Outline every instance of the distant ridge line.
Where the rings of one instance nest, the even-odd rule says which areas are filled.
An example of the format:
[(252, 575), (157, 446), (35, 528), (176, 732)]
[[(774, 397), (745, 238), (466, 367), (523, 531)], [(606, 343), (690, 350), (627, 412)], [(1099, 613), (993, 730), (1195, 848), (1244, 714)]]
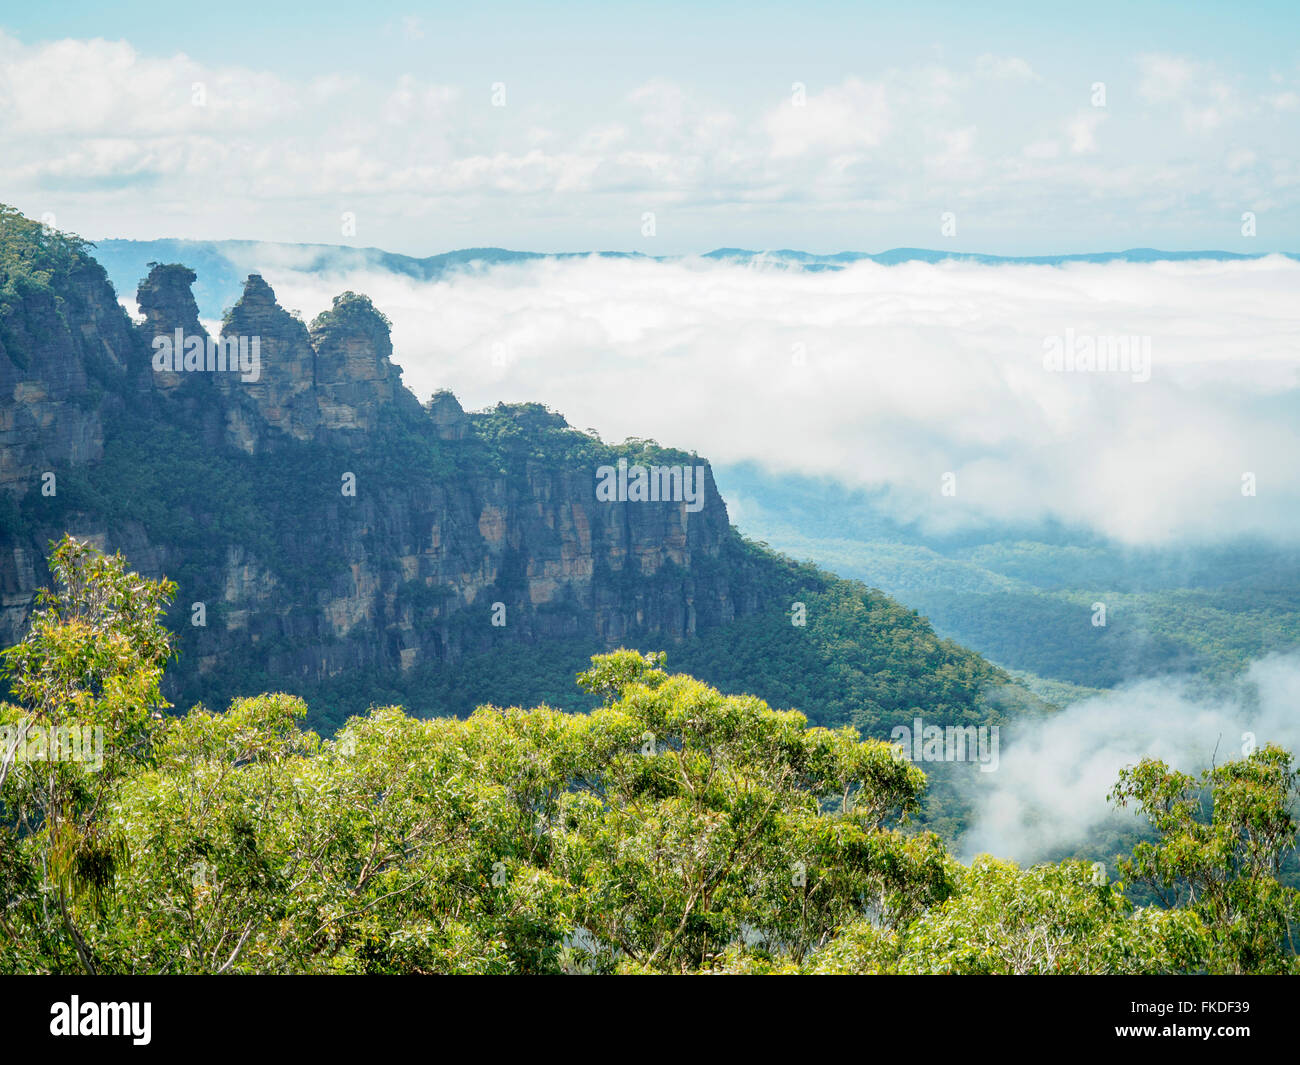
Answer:
[(153, 245), (195, 249), (208, 248), (252, 249), (258, 247), (328, 251), (418, 263), (436, 264), (586, 257), (631, 258), (670, 262), (694, 259), (769, 259), (792, 263), (843, 264), (867, 260), (885, 263), (916, 261), (936, 262), (950, 260), (998, 263), (1053, 264), (1068, 262), (1225, 260), (1229, 261), (1259, 259), (1275, 255), (1300, 261), (1300, 252), (1277, 251), (1261, 252), (1235, 252), (1218, 249), (1176, 251), (1142, 247), (1115, 251), (1026, 255), (1013, 255), (907, 247), (897, 247), (878, 252), (844, 250), (832, 253), (818, 253), (792, 249), (766, 249), (718, 248), (707, 252), (652, 256), (638, 251), (594, 250), (560, 252), (520, 250), (491, 246), (455, 249), (426, 256), (390, 252), (376, 246), (235, 239), (208, 240), (185, 238), (158, 238), (147, 240), (107, 238), (92, 242), (99, 248), (110, 248)]
[(1039, 256), (1011, 256), (903, 247), (875, 253), (850, 251), (822, 254), (789, 249), (758, 251), (724, 247), (700, 254), (653, 256), (634, 251), (534, 252), (491, 247), (465, 248), (418, 258), (373, 247), (246, 240), (213, 241), (170, 238), (142, 241), (112, 238), (95, 241), (94, 257), (105, 267), (118, 294), (133, 294), (151, 262), (182, 263), (199, 273), (194, 292), (203, 316), (217, 318), (238, 299), (246, 276), (279, 267), (301, 273), (338, 273), (351, 270), (380, 270), (421, 281), (433, 281), (461, 271), (515, 263), (595, 257), (668, 263), (711, 262), (812, 272), (841, 270), (861, 261), (890, 266), (916, 262), (935, 264), (947, 261), (988, 265), (1029, 265), (1060, 266), (1075, 263), (1210, 261), (1240, 261), (1278, 255), (1300, 262), (1300, 253), (1279, 252), (1175, 251), (1141, 248), (1120, 251)]

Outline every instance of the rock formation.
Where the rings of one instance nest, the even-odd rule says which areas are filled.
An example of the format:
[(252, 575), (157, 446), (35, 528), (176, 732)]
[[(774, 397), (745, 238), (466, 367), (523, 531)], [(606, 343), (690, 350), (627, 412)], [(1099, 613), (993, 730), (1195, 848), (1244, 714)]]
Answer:
[(266, 428), (299, 440), (313, 440), (321, 419), (316, 380), (317, 355), (304, 324), (277, 304), (273, 291), (260, 275), (254, 274), (247, 279), (242, 296), (228, 314), (222, 328), (222, 340), (241, 337), (258, 343), (258, 378), (253, 381), (243, 380), (240, 374), (229, 373), (218, 378), (220, 388), (226, 397), (228, 440), (235, 446), (251, 454), (269, 443), (260, 430)]
[[(308, 327), (277, 304), (270, 286), (254, 273), (222, 325), (221, 342), (258, 339), (260, 366), (256, 381), (231, 372), (153, 370), (154, 338), (201, 336), (208, 343), (190, 287), (196, 276), (182, 265), (154, 265), (136, 295), (144, 321), (132, 327), (98, 266), (88, 257), (76, 277), (65, 280), (61, 315), (54, 300), (27, 300), (0, 344), (0, 389), (7, 398), (0, 426), (0, 484), (17, 514), (0, 550), (0, 642), (18, 640), (34, 592), (47, 578), (42, 562), (47, 541), (66, 529), (123, 551), (140, 571), (179, 579), (178, 606), (204, 603), (206, 625), (182, 631), (181, 674), (202, 674), (242, 661), (270, 676), (320, 680), (360, 666), (401, 673), (510, 641), (584, 637), (608, 646), (644, 633), (671, 640), (726, 621), (745, 609), (721, 560), (732, 535), (725, 506), (708, 473), (706, 506), (694, 514), (681, 502), (599, 503), (590, 458), (539, 460), (534, 452), (548, 440), (595, 444), (540, 407), (500, 408), (493, 417), (513, 419), (537, 440), (532, 453), (489, 460), (474, 422), (449, 391), (437, 392), (423, 408), (401, 382), (385, 318), (365, 296), (345, 292)], [(249, 518), (228, 530), (223, 505), (203, 498), (208, 469), (215, 486), (250, 502)], [(46, 469), (92, 490), (82, 498), (36, 499)], [(103, 465), (107, 421), (123, 457)], [(121, 484), (140, 473), (154, 486), (135, 497)], [(154, 435), (182, 443), (181, 452), (149, 451)], [(163, 517), (144, 517), (144, 510), (166, 501)], [(494, 603), (504, 609), (505, 625), (492, 625)], [(111, 508), (97, 504), (94, 493), (115, 496)]]

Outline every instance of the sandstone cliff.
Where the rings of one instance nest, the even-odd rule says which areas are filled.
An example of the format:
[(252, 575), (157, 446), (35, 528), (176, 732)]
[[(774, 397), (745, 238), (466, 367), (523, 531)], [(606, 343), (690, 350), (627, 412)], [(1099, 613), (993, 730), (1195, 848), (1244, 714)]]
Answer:
[[(261, 372), (252, 382), (235, 373), (156, 370), (150, 363), (155, 337), (208, 336), (199, 322), (187, 267), (155, 264), (136, 295), (144, 321), (132, 326), (98, 267), (88, 260), (54, 300), (28, 302), (0, 354), (0, 387), (8, 398), (0, 428), (0, 484), (20, 514), (0, 553), (0, 641), (18, 640), (32, 595), (44, 581), (44, 542), (66, 529), (123, 551), (140, 571), (178, 578), (182, 684), (235, 665), (269, 676), (318, 680), (359, 668), (404, 672), (505, 643), (583, 637), (603, 647), (648, 635), (667, 642), (728, 621), (745, 608), (722, 561), (732, 537), (725, 506), (706, 471), (704, 507), (693, 513), (684, 502), (598, 502), (594, 467), (617, 453), (570, 429), (559, 416), (533, 405), (467, 416), (451, 393), (439, 392), (423, 407), (401, 383), (385, 319), (364, 296), (346, 292), (308, 327), (278, 305), (267, 281), (253, 274), (223, 324), (221, 339), (257, 339)], [(238, 528), (230, 528), (202, 496), (208, 481), (250, 507)], [(41, 474), (50, 469), (63, 481), (60, 496), (40, 498)], [(204, 625), (188, 624), (198, 603)], [(96, 393), (92, 382), (112, 371)]]
[[(344, 292), (308, 326), (279, 305), (264, 277), (251, 275), (215, 337), (204, 331), (193, 296), (194, 272), (179, 264), (153, 264), (136, 293), (142, 320), (132, 324), (86, 245), (0, 206), (0, 643), (18, 641), (45, 571), (47, 544), (67, 532), (123, 552), (133, 570), (178, 582), (169, 626), (177, 635), (181, 659), (168, 673), (168, 696), (184, 709), (199, 699), (219, 709), (234, 695), (286, 689), (309, 697), (314, 724), (327, 730), (374, 702), (399, 703), (417, 711), (467, 711), (483, 701), (575, 706), (573, 679), (590, 654), (620, 644), (670, 651), (670, 662), (728, 691), (748, 691), (829, 724), (853, 723), (877, 736), (921, 709), (936, 720), (983, 723), (1024, 702), (996, 667), (936, 635), (923, 618), (876, 592), (745, 542), (731, 526), (706, 461), (641, 440), (613, 447), (577, 430), (540, 404), (502, 405), (468, 414), (446, 389), (420, 403), (402, 384), (385, 317), (365, 296)], [(701, 492), (640, 499), (627, 480), (611, 495), (605, 473), (620, 464), (698, 470)]]

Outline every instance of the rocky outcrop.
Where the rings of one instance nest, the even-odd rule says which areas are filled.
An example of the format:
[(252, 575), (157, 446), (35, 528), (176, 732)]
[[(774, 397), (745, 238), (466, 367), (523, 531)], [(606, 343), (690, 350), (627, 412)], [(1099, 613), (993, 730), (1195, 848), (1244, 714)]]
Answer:
[(256, 375), (227, 371), (218, 377), (218, 386), (227, 398), (227, 438), (233, 445), (250, 454), (267, 445), (262, 428), (300, 440), (313, 440), (320, 422), (320, 404), (316, 382), (317, 356), (304, 323), (279, 306), (271, 288), (259, 274), (248, 277), (241, 299), (232, 308), (223, 324), (222, 340), (244, 342), (244, 350), (256, 352)]
[[(174, 673), (182, 685), (237, 665), (249, 675), (319, 681), (359, 667), (397, 673), (442, 665), (505, 643), (579, 638), (610, 646), (643, 634), (683, 638), (755, 609), (733, 590), (745, 584), (723, 558), (732, 537), (727, 512), (705, 463), (704, 503), (603, 501), (596, 497), (596, 463), (610, 460), (610, 448), (571, 430), (561, 417), (533, 404), (469, 416), (450, 392), (438, 392), (423, 407), (401, 383), (386, 320), (365, 296), (345, 292), (308, 327), (278, 305), (263, 277), (250, 275), (218, 338), (226, 351), (257, 339), (259, 374), (152, 368), (156, 338), (209, 337), (199, 321), (187, 267), (155, 264), (136, 296), (144, 321), (132, 327), (97, 265), (87, 258), (49, 299), (29, 298), (2, 320), (0, 386), (8, 397), (0, 427), (0, 479), (18, 502), (0, 543), (0, 642), (20, 639), (33, 592), (45, 583), (45, 544), (67, 530), (123, 552), (139, 572), (176, 578), (183, 654)], [(94, 491), (39, 508), (29, 503), (46, 465), (83, 481)], [(106, 435), (119, 440), (116, 462), (102, 462)], [(189, 626), (191, 606), (202, 603), (206, 624)]]
[[(165, 264), (151, 263), (150, 273), (140, 282), (137, 292), (137, 304), (144, 319), (138, 329), (151, 353), (156, 352), (155, 339), (174, 347), (178, 339), (199, 338), (206, 345), (208, 334), (199, 321), (197, 303), (191, 290), (197, 274), (181, 264)], [(178, 370), (154, 368), (152, 380), (155, 388), (170, 394), (187, 381), (185, 374)], [(207, 382), (207, 378), (195, 378), (193, 383)], [(175, 354), (183, 355), (183, 348)]]
[(388, 321), (365, 296), (347, 292), (334, 298), (332, 309), (321, 314), (312, 322), (310, 336), (317, 355), (316, 380), (321, 428), (328, 430), (366, 431), (373, 428), (385, 408), (400, 407), (407, 413), (418, 411), (418, 404), (412, 409), (413, 396), (403, 387), (400, 378), (401, 370), (391, 361), (392, 351)]
[[(349, 291), (334, 299), (332, 307), (307, 326), (277, 303), (273, 290), (260, 274), (249, 275), (240, 300), (226, 314), (218, 344), (211, 344), (199, 320), (192, 290), (195, 274), (181, 265), (155, 265), (138, 290), (137, 301), (144, 318), (138, 330), (145, 343), (175, 343), (195, 336), (216, 353), (188, 373), (162, 368), (153, 360), (153, 385), (167, 396), (199, 401), (209, 413), (220, 407), (225, 442), (249, 455), (272, 449), (285, 440), (328, 441), (353, 448), (365, 446), (365, 436), (387, 412), (420, 420), (420, 405), (401, 383), (401, 369), (393, 361), (389, 322), (366, 297)], [(456, 417), (447, 411), (441, 415), (445, 432)], [(215, 390), (220, 398), (202, 399), (207, 390)], [(465, 437), (465, 421), (457, 438)]]
[[(273, 289), (259, 273), (248, 276), (241, 298), (225, 315), (219, 342), (211, 342), (199, 319), (191, 287), (197, 276), (185, 266), (152, 264), (151, 272), (141, 283), (136, 298), (143, 318), (137, 332), (152, 353), (152, 385), (166, 396), (187, 405), (198, 418), (219, 414), (224, 442), (247, 454), (258, 454), (286, 441), (326, 441), (354, 448), (365, 446), (365, 436), (386, 413), (421, 420), (420, 405), (401, 383), (401, 369), (393, 361), (389, 322), (366, 297), (349, 291), (335, 298), (332, 307), (307, 326), (277, 303)], [(211, 353), (190, 371), (160, 367), (155, 342), (175, 344), (197, 337)], [(450, 439), (464, 439), (468, 422), (452, 397), (461, 419), (459, 430), (448, 428), (457, 418), (450, 410), (439, 415)]]
[(455, 395), (448, 390), (439, 390), (425, 403), (424, 408), (439, 438), (443, 440), (463, 440), (469, 434), (469, 420)]

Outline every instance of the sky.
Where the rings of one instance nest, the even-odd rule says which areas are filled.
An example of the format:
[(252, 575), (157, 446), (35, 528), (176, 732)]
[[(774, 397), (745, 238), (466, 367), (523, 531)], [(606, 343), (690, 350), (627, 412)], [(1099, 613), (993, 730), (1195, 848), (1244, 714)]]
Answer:
[[(1300, 529), (1299, 264), (1276, 256), (1236, 263), (1080, 264), (1068, 267), (862, 264), (828, 275), (692, 259), (716, 247), (832, 251), (922, 247), (1026, 256), (1149, 247), (1263, 253), (1300, 250), (1300, 6), (1098, 2), (1045, 12), (1036, 4), (397, 5), (365, 4), (173, 6), (148, 4), (0, 7), (0, 199), (85, 238), (253, 240), (246, 269), (265, 273), (285, 306), (316, 315), (344, 288), (368, 293), (394, 323), (395, 357), (418, 396), (450, 386), (471, 409), (503, 400), (540, 401), (611, 440), (649, 436), (715, 460), (835, 478), (852, 487), (887, 487), (900, 516), (936, 525), (1054, 518), (1136, 544), (1257, 533), (1291, 540)], [(636, 250), (681, 261), (550, 260), (462, 273), (425, 285), (386, 272), (303, 274), (274, 242), (360, 245), (420, 256), (485, 245), (532, 251)], [(1048, 369), (1047, 349), (1132, 337), (1150, 362), (1141, 375)]]
[(672, 256), (726, 247), (877, 251), (901, 245), (1006, 254), (1046, 254), (1141, 248), (1300, 251), (1300, 8), (1293, 4), (1091, 3), (1044, 11), (1039, 4), (683, 3), (363, 4), (100, 4), (0, 5), (0, 199), (92, 239), (176, 237), (355, 244), (422, 256), (477, 245), (540, 251), (633, 250)]

